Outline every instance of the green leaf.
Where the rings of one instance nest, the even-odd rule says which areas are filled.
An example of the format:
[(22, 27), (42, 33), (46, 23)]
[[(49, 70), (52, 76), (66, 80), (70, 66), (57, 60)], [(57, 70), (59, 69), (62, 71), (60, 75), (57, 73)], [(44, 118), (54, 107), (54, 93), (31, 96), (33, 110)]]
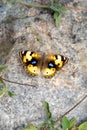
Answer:
[(62, 122), (62, 126), (63, 130), (68, 130), (66, 129), (70, 128), (70, 122), (68, 118), (67, 117), (63, 117)]
[(16, 94), (10, 91), (7, 91), (8, 95), (11, 97), (15, 96)]
[(75, 118), (74, 118), (70, 120), (70, 128), (71, 128), (75, 126), (76, 120)]
[(53, 3), (50, 7), (50, 9), (52, 9), (54, 11), (58, 12), (60, 14), (64, 13), (65, 11), (62, 5), (54, 4)]
[(7, 65), (2, 65), (4, 66), (0, 66), (0, 71), (1, 71), (7, 68)]
[(31, 124), (26, 128), (22, 128), (22, 130), (38, 130), (37, 127), (36, 127)]
[(6, 92), (3, 90), (4, 91), (0, 91), (0, 98), (3, 97)]
[(0, 76), (0, 81), (3, 87), (6, 88), (6, 85), (2, 78)]
[(62, 15), (65, 11), (62, 5), (54, 4), (53, 4), (49, 7), (54, 11), (54, 15), (55, 25), (58, 26), (61, 20), (61, 13)]
[(78, 130), (87, 130), (87, 121), (83, 123), (78, 127)]
[(58, 26), (61, 21), (61, 14), (60, 16), (58, 12), (56, 12), (54, 13), (54, 17), (56, 28)]
[(0, 98), (4, 96), (7, 91), (6, 85), (1, 77), (0, 78)]
[(3, 95), (7, 93), (10, 97), (12, 97), (16, 95), (16, 94), (10, 91), (9, 92), (6, 86), (6, 85), (1, 77), (0, 78), (0, 83), (1, 81), (0, 86), (0, 90), (1, 88), (0, 93), (0, 97), (5, 96)]
[(43, 105), (44, 107), (46, 112), (47, 118), (48, 119), (49, 119), (53, 116), (52, 115), (49, 108), (49, 104), (45, 101), (44, 100)]

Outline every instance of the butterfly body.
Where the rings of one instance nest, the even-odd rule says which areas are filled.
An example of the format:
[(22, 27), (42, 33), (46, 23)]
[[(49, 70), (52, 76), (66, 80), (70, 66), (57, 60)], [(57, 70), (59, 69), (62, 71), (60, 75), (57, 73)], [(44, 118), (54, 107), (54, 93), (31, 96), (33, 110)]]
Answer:
[(68, 58), (67, 58), (63, 56), (58, 54), (59, 55), (50, 54), (52, 55), (42, 56), (38, 53), (34, 51), (26, 50), (27, 51), (23, 51), (19, 52), (19, 56), (21, 57), (22, 61), (25, 66), (27, 71), (30, 75), (35, 76), (39, 74), (40, 70), (42, 70), (42, 73), (44, 77), (49, 78), (53, 76), (55, 75), (53, 74), (57, 73), (55, 72), (61, 69), (68, 61)]

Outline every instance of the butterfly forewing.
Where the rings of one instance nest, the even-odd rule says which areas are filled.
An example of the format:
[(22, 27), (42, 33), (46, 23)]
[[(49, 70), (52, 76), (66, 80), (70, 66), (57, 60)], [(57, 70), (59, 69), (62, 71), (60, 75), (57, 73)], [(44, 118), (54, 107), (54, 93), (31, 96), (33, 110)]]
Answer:
[(32, 51), (26, 50), (28, 51), (23, 51), (19, 52), (19, 56), (21, 57), (22, 61), (24, 64), (28, 73), (33, 76), (35, 76), (39, 74), (41, 63), (41, 55), (35, 52), (36, 51)]
[(69, 59), (61, 55), (49, 55), (47, 56), (46, 56), (44, 61), (43, 68), (42, 72), (44, 77), (49, 78), (55, 75), (56, 71), (61, 69), (64, 65), (65, 64), (66, 64), (68, 60)]
[(55, 65), (57, 69), (58, 70), (59, 70), (68, 62), (68, 58), (64, 56), (57, 54), (59, 55), (55, 55)]

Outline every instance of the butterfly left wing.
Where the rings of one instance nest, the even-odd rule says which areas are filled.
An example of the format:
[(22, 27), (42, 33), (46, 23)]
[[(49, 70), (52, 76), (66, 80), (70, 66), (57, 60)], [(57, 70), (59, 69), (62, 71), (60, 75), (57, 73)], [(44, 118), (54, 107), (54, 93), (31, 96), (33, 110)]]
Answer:
[(21, 57), (22, 61), (25, 66), (27, 71), (30, 75), (35, 76), (39, 74), (41, 63), (41, 55), (34, 51), (26, 50), (27, 51), (23, 51), (19, 52), (19, 56)]
[(49, 78), (55, 75), (56, 71), (61, 69), (68, 61), (68, 58), (65, 57), (61, 55), (47, 55), (45, 58), (42, 71), (44, 77)]

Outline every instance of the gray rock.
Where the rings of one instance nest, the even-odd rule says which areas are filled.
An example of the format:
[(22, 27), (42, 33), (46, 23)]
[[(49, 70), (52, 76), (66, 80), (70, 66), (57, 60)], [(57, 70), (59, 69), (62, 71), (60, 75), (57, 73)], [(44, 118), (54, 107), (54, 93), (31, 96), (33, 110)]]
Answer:
[[(28, 9), (25, 7), (20, 7), (19, 9), (17, 6), (15, 11), (17, 14), (17, 9), (20, 10), (14, 22), (12, 22), (14, 33), (13, 38), (16, 42), (10, 52), (7, 61), (8, 68), (3, 72), (3, 77), (12, 81), (23, 83), (30, 84), (30, 86), (20, 85), (8, 83), (6, 81), (7, 88), (17, 94), (12, 99), (6, 94), (0, 101), (0, 130), (12, 130), (16, 129), (17, 130), (24, 125), (26, 126), (30, 123), (38, 124), (43, 122), (46, 117), (44, 109), (41, 101), (46, 101), (49, 103), (51, 112), (52, 112), (53, 118), (56, 118), (63, 114), (75, 104), (83, 97), (87, 94), (87, 40), (86, 35), (87, 37), (86, 20), (84, 16), (83, 16), (81, 12), (72, 11), (68, 11), (63, 15), (62, 20), (59, 26), (55, 27), (53, 19), (51, 15), (47, 13), (43, 14), (40, 14), (40, 10), (32, 8)], [(47, 54), (52, 53), (61, 54), (69, 58), (69, 62), (63, 67), (63, 69), (57, 72), (53, 78), (47, 79), (43, 77), (42, 73), (35, 77), (29, 76), (25, 71), (18, 55), (20, 50), (27, 50), (25, 49), (35, 50), (41, 54)], [(87, 121), (87, 102), (86, 100), (67, 115), (71, 119), (72, 117), (76, 117), (78, 123), (86, 118)], [(21, 19), (21, 10), (25, 10), (22, 15), (23, 17)], [(32, 87), (31, 84), (35, 86), (37, 87)], [(12, 15), (14, 17), (14, 10)], [(74, 38), (74, 34), (76, 37)]]

